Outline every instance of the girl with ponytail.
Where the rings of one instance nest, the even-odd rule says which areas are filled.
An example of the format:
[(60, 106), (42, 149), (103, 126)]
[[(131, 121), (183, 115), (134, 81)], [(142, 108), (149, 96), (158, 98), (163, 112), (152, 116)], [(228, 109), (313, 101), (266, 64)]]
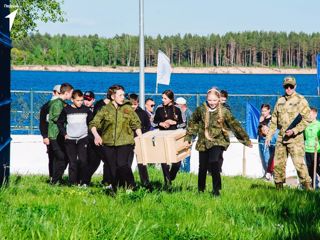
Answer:
[(220, 92), (215, 88), (210, 88), (207, 93), (206, 102), (197, 108), (193, 114), (188, 124), (187, 131), (186, 140), (190, 142), (193, 136), (198, 135), (198, 140), (196, 146), (196, 148), (199, 152), (198, 191), (200, 192), (204, 192), (206, 184), (206, 176), (208, 171), (212, 172), (213, 196), (219, 196), (221, 188), (221, 177), (220, 173), (221, 165), (220, 161), (223, 151), (227, 149), (230, 144), (229, 134), (228, 133), (227, 128), (231, 130), (240, 142), (247, 146), (252, 147), (252, 144), (247, 134), (238, 121), (233, 116), (231, 112), (220, 103)]

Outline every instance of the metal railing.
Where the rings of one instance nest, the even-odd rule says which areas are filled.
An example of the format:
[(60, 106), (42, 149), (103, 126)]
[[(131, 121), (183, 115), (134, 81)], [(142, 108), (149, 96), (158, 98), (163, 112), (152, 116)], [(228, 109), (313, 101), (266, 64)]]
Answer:
[[(39, 134), (39, 114), (41, 106), (51, 98), (51, 91), (38, 91), (12, 90), (11, 93), (12, 100), (11, 107), (11, 134)], [(259, 108), (262, 103), (267, 103), (274, 107), (274, 105), (279, 96), (277, 95), (256, 95), (234, 94), (230, 94), (228, 100), (229, 105), (231, 106), (232, 112), (237, 119), (245, 126), (246, 112), (246, 101)], [(189, 107), (192, 111), (203, 102), (204, 102), (207, 94), (175, 94), (175, 97), (184, 97), (187, 101)], [(314, 106), (320, 108), (320, 96), (305, 96), (309, 102), (310, 106)], [(153, 98), (157, 104), (161, 104), (161, 94), (156, 94), (146, 93), (144, 98)], [(98, 100), (104, 98), (105, 93), (95, 93)]]

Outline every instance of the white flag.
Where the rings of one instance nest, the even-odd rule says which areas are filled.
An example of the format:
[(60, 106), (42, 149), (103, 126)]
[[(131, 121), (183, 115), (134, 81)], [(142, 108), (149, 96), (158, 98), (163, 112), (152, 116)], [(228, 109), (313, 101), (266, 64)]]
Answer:
[(158, 58), (157, 75), (157, 84), (161, 84), (168, 85), (170, 84), (170, 79), (172, 70), (170, 64), (170, 60), (163, 52), (159, 50), (158, 54)]

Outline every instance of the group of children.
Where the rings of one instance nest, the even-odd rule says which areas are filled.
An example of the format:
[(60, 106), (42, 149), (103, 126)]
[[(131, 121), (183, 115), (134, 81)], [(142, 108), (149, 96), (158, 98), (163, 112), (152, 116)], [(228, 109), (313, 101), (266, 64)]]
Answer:
[[(67, 166), (69, 175), (69, 184), (74, 185), (87, 186), (90, 182), (93, 174), (100, 164), (100, 160), (104, 160), (105, 164), (104, 169), (103, 184), (110, 184), (115, 189), (118, 185), (123, 186), (134, 187), (133, 175), (128, 163), (130, 155), (132, 156), (134, 140), (132, 131), (136, 130), (137, 135), (141, 135), (140, 124), (140, 120), (134, 112), (129, 101), (124, 99), (124, 91), (123, 87), (119, 85), (115, 85), (109, 88), (106, 99), (99, 101), (94, 107), (94, 93), (89, 91), (83, 94), (81, 90), (74, 90), (72, 86), (68, 83), (64, 83), (54, 87), (53, 94), (53, 98), (41, 108), (40, 115), (40, 129), (43, 137), (43, 141), (47, 146), (49, 158), (49, 172), (51, 184), (58, 184), (62, 182), (62, 177)], [(67, 100), (71, 100), (71, 105), (66, 103)]]
[[(249, 148), (253, 146), (245, 131), (231, 113), (230, 108), (226, 102), (227, 92), (212, 88), (208, 90), (205, 102), (197, 108), (193, 113), (187, 108), (185, 99), (179, 97), (175, 102), (174, 94), (171, 90), (167, 90), (162, 93), (162, 103), (154, 112), (155, 102), (151, 99), (147, 99), (145, 103), (146, 110), (140, 109), (138, 95), (134, 94), (126, 96), (124, 89), (121, 85), (113, 85), (108, 89), (106, 98), (95, 103), (94, 93), (90, 91), (83, 93), (79, 90), (74, 90), (70, 84), (66, 83), (54, 87), (52, 99), (41, 108), (40, 117), (40, 128), (43, 140), (47, 147), (49, 158), (49, 173), (52, 184), (61, 183), (65, 169), (69, 164), (69, 184), (85, 186), (91, 183), (91, 178), (102, 160), (104, 164), (102, 183), (115, 191), (118, 187), (135, 188), (136, 184), (131, 168), (134, 155), (134, 137), (139, 136), (143, 133), (157, 128), (162, 131), (183, 128), (187, 129), (185, 140), (191, 143), (194, 137), (198, 136), (196, 148), (199, 152), (198, 190), (202, 193), (205, 189), (207, 172), (211, 172), (213, 188), (212, 195), (220, 196), (221, 184), (221, 170), (223, 159), (223, 153), (228, 147), (230, 143), (228, 131), (232, 131), (238, 140)], [(268, 129), (271, 117), (269, 105), (265, 104), (261, 107), (261, 115), (259, 129), (259, 138), (261, 156), (267, 173), (271, 174), (272, 167), (269, 160), (273, 158), (274, 148), (274, 143), (269, 146), (267, 150), (263, 141)], [(320, 129), (316, 116), (317, 111), (313, 108), (312, 110), (314, 121), (305, 131), (306, 141), (306, 158), (309, 169), (313, 168), (312, 154), (314, 150), (314, 140), (316, 134), (320, 134), (313, 129)], [(161, 164), (164, 177), (165, 185), (171, 185), (181, 167), (181, 162), (170, 165)], [(138, 163), (139, 173), (142, 185), (148, 188), (152, 187), (149, 180), (147, 166)], [(67, 104), (66, 100), (71, 100), (71, 105)]]
[[(220, 103), (220, 92), (214, 88), (210, 89), (207, 94), (207, 101), (197, 109), (192, 116), (190, 111), (186, 106), (186, 99), (178, 98), (176, 104), (174, 94), (171, 90), (167, 90), (162, 93), (162, 104), (154, 111), (155, 102), (151, 99), (147, 99), (145, 104), (146, 110), (141, 109), (138, 105), (138, 95), (130, 94), (127, 100), (123, 87), (119, 85), (113, 85), (108, 90), (106, 98), (94, 104), (94, 93), (89, 91), (83, 94), (80, 90), (74, 90), (70, 84), (66, 83), (54, 87), (54, 97), (40, 109), (40, 129), (49, 154), (49, 173), (52, 184), (62, 183), (62, 177), (67, 166), (69, 165), (69, 184), (86, 186), (90, 184), (91, 178), (103, 159), (104, 165), (103, 178), (102, 183), (109, 185), (114, 191), (119, 187), (135, 188), (135, 182), (131, 167), (133, 157), (134, 137), (156, 128), (162, 131), (186, 128), (187, 121), (189, 121), (186, 140), (190, 142), (194, 134), (199, 136), (197, 148), (200, 153), (199, 184), (199, 191), (205, 191), (205, 177), (208, 170), (212, 172), (214, 185), (214, 195), (218, 195), (221, 188), (221, 176), (220, 178), (222, 153), (228, 146), (230, 141), (227, 132), (227, 128), (233, 131), (240, 141), (247, 145), (252, 146), (248, 136), (226, 107)], [(181, 163), (175, 163), (170, 166), (166, 164), (161, 164), (164, 177), (165, 185), (170, 185), (175, 178), (180, 168)], [(138, 168), (142, 184), (150, 188), (150, 184), (147, 167), (139, 164)], [(71, 105), (67, 104), (66, 100), (71, 100)]]
[[(83, 105), (83, 93), (79, 90), (74, 91), (71, 85), (67, 83), (63, 83), (54, 87), (52, 99), (43, 106), (40, 111), (40, 130), (43, 137), (43, 142), (47, 145), (47, 149), (49, 158), (49, 170), (50, 182), (53, 184), (62, 183), (62, 177), (67, 166), (69, 165), (69, 180), (71, 184), (88, 184), (87, 161), (88, 132), (88, 122), (92, 120), (92, 111)], [(66, 101), (71, 99), (72, 105), (67, 104)]]

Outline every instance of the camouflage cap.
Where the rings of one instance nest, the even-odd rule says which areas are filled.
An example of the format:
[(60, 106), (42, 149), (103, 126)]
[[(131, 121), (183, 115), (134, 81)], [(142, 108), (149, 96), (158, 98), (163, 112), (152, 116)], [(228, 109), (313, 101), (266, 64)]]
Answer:
[(296, 84), (296, 79), (294, 77), (290, 76), (286, 76), (284, 79), (283, 84), (283, 86), (291, 84), (289, 85), (291, 85), (295, 86)]

